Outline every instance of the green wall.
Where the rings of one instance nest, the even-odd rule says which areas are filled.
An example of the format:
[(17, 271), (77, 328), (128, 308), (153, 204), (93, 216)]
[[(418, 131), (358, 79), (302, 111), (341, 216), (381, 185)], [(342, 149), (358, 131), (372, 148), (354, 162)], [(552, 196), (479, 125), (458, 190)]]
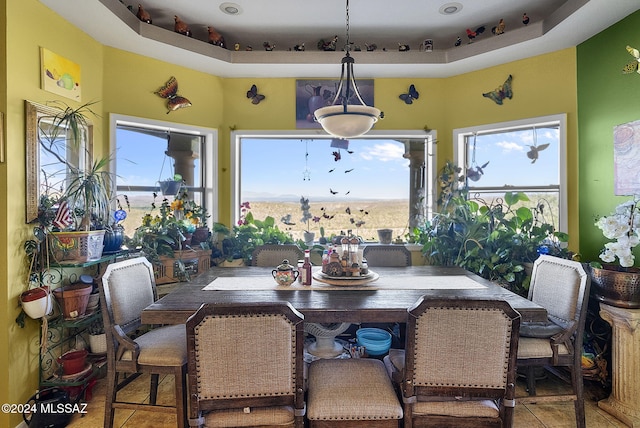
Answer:
[(628, 45), (640, 49), (640, 12), (636, 12), (616, 24), (581, 44), (577, 47), (578, 131), (580, 144), (578, 152), (579, 166), (579, 209), (581, 214), (579, 218), (580, 250), (585, 261), (598, 260), (598, 255), (606, 240), (599, 229), (594, 226), (595, 217), (611, 213), (617, 204), (630, 198), (622, 196), (614, 196), (613, 135), (614, 126), (640, 119), (640, 74), (624, 75), (620, 71), (633, 57), (624, 49)]
[[(103, 154), (109, 150), (108, 114), (115, 113), (219, 129), (219, 188), (220, 220), (230, 219), (229, 192), (229, 130), (292, 130), (295, 125), (295, 78), (258, 79), (225, 78), (101, 45), (35, 0), (12, 2), (0, 0), (3, 14), (3, 63), (4, 79), (0, 85), (0, 106), (5, 115), (6, 162), (0, 165), (0, 238), (7, 244), (0, 247), (0, 308), (5, 315), (0, 340), (6, 345), (0, 355), (0, 397), (4, 403), (22, 403), (36, 390), (38, 381), (37, 367), (38, 323), (30, 320), (25, 330), (18, 328), (14, 321), (18, 313), (18, 296), (24, 288), (24, 256), (21, 246), (32, 228), (25, 223), (24, 99), (44, 103), (56, 97), (40, 89), (39, 47), (43, 46), (76, 62), (82, 67), (83, 101), (97, 100), (96, 153)], [(637, 31), (640, 16), (638, 12), (577, 48), (572, 48), (448, 78), (375, 79), (375, 105), (385, 112), (385, 118), (376, 125), (378, 130), (435, 129), (438, 134), (438, 165), (453, 157), (452, 131), (456, 128), (562, 113), (568, 114), (569, 217), (572, 248), (586, 248), (590, 238), (583, 235), (593, 233), (592, 214), (607, 212), (615, 203), (612, 195), (611, 134), (613, 125), (638, 119), (640, 76), (620, 76), (619, 69), (631, 58), (623, 48), (628, 43), (640, 48), (640, 35)], [(179, 93), (191, 100), (193, 106), (167, 114), (164, 101), (153, 93), (172, 75), (179, 81)], [(503, 83), (509, 73), (513, 75), (514, 97), (499, 107), (480, 95)], [(410, 106), (397, 98), (413, 83), (420, 92), (420, 99)], [(258, 105), (251, 104), (244, 94), (254, 82), (267, 99)], [(0, 426), (16, 426), (20, 421), (20, 415), (0, 414)], [(340, 69), (336, 63), (336, 79)], [(578, 146), (578, 128), (581, 138)]]

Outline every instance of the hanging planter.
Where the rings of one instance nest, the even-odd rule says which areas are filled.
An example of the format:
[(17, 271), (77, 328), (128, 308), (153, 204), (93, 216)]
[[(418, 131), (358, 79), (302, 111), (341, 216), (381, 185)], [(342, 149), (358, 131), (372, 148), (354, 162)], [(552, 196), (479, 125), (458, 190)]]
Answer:
[[(158, 182), (160, 186), (162, 194), (165, 196), (176, 196), (179, 192), (182, 186), (182, 181), (181, 176), (179, 181), (173, 180), (164, 180)], [(176, 173), (176, 177), (180, 176)]]
[(38, 319), (50, 314), (53, 308), (53, 302), (48, 285), (43, 287), (33, 288), (22, 293), (20, 297), (22, 308), (27, 315), (33, 319)]

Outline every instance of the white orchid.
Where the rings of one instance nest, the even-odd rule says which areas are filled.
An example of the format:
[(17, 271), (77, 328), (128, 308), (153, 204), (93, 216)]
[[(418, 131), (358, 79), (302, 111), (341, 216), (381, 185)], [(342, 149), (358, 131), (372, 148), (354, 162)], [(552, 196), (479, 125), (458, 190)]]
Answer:
[(640, 244), (640, 215), (638, 215), (640, 210), (640, 196), (635, 196), (634, 199), (625, 202), (617, 206), (615, 212), (608, 216), (600, 217), (595, 224), (598, 228), (602, 230), (604, 236), (608, 239), (613, 239), (616, 241), (606, 243), (600, 257), (604, 262), (613, 263), (618, 258), (619, 262), (622, 267), (630, 267), (634, 265), (635, 258), (632, 252), (633, 248)]

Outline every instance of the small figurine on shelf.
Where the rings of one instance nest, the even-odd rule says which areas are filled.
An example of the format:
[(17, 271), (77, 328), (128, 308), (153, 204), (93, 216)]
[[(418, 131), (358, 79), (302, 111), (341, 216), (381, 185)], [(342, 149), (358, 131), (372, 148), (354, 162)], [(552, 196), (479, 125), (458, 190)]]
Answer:
[(183, 21), (176, 15), (174, 15), (174, 22), (175, 20), (174, 29), (175, 32), (186, 36), (191, 37), (193, 36), (192, 32), (187, 24)]
[(338, 39), (338, 38), (337, 34), (330, 40), (326, 41), (322, 39), (318, 42), (317, 46), (319, 50), (328, 51), (335, 51)]
[(214, 27), (210, 26), (207, 27), (208, 33), (208, 40), (210, 44), (221, 47), (222, 48), (226, 48), (225, 40), (223, 36), (218, 32), (216, 31)]
[(266, 51), (272, 51), (274, 50), (276, 45), (274, 43), (273, 45), (266, 41), (262, 43), (265, 50)]
[(149, 24), (152, 24), (152, 20), (150, 15), (139, 3), (138, 7), (138, 11), (136, 16), (137, 16), (139, 20)]

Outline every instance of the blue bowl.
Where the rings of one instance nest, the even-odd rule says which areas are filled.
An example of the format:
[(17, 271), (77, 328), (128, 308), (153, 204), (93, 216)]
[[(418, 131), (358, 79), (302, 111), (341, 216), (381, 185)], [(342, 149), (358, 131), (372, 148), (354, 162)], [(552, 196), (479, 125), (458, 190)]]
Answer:
[(384, 330), (376, 328), (362, 328), (356, 331), (356, 337), (358, 345), (365, 347), (368, 354), (372, 356), (377, 356), (386, 354), (390, 349), (392, 338), (390, 333)]

